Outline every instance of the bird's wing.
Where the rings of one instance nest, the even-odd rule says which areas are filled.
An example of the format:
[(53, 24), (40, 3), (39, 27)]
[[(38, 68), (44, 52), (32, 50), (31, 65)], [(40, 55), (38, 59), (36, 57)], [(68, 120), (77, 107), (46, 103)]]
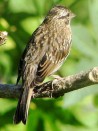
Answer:
[(25, 70), (27, 65), (31, 63), (35, 63), (35, 62), (37, 63), (39, 63), (37, 62), (41, 60), (45, 53), (46, 48), (47, 50), (47, 45), (46, 43), (47, 39), (45, 39), (47, 34), (49, 34), (45, 31), (43, 31), (44, 27), (42, 25), (42, 27), (40, 26), (32, 35), (30, 40), (27, 45), (24, 51), (20, 60), (20, 62), (18, 68), (18, 75), (16, 84), (18, 84), (19, 81), (22, 75), (22, 72), (23, 74)]
[(49, 51), (46, 52), (38, 66), (37, 73), (35, 81), (35, 84), (38, 84), (43, 81), (45, 77), (50, 75), (59, 69), (60, 65), (61, 66), (64, 59), (68, 55), (67, 51), (63, 50), (65, 51), (61, 51), (47, 52)]

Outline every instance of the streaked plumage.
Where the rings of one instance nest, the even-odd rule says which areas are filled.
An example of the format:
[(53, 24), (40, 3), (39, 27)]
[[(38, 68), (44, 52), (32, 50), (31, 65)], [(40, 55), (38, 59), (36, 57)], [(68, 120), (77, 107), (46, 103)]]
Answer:
[(16, 111), (14, 118), (14, 123), (18, 124), (21, 120), (25, 125), (28, 114), (28, 111), (32, 93), (32, 88), (42, 83), (46, 76), (48, 76), (52, 74), (58, 70), (68, 55), (70, 50), (71, 42), (71, 34), (70, 21), (74, 16), (74, 14), (68, 9), (62, 6), (54, 6), (49, 12), (45, 19), (42, 23), (36, 30), (33, 34), (32, 33), (31, 39), (28, 43), (25, 49), (21, 58), (18, 72), (17, 85), (19, 81), (22, 76), (22, 86), (24, 90), (23, 91), (20, 97)]

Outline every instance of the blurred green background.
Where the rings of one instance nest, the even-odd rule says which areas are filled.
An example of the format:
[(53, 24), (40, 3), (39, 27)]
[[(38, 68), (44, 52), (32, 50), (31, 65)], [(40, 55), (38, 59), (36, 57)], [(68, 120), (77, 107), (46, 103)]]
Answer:
[[(0, 46), (0, 83), (4, 83), (15, 84), (17, 76), (17, 69), (20, 57), (32, 33), (39, 25), (43, 20), (48, 11), (53, 5), (60, 4), (68, 7), (76, 14), (76, 18), (72, 21), (71, 25), (73, 34), (72, 47), (71, 52), (67, 60), (58, 72), (61, 77), (77, 73), (83, 70), (87, 70), (95, 66), (98, 66), (98, 0), (0, 0), (0, 30), (4, 30), (8, 32), (8, 37), (7, 41), (5, 45)], [(32, 100), (30, 107), (29, 116), (26, 127), (22, 124), (16, 125), (13, 124), (13, 116), (17, 104), (17, 100), (11, 99), (0, 99), (0, 131), (59, 131), (98, 131), (98, 85), (95, 86), (87, 87), (83, 89), (71, 92), (66, 94), (62, 97), (57, 99), (38, 99)]]

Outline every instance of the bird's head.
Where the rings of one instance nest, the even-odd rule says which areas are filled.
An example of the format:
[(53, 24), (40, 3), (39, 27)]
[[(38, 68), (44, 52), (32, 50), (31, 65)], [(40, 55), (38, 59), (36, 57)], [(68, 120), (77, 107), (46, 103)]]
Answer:
[(54, 19), (59, 20), (57, 19), (62, 19), (67, 21), (68, 20), (69, 21), (76, 16), (74, 15), (76, 14), (72, 13), (72, 11), (67, 8), (66, 7), (57, 5), (58, 6), (54, 6), (49, 12), (46, 18), (49, 20), (53, 20)]

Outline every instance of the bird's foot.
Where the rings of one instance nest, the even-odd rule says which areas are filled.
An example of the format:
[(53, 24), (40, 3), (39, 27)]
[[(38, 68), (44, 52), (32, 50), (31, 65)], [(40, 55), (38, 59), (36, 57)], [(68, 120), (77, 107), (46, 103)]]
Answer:
[(52, 91), (54, 90), (54, 86), (57, 82), (58, 84), (58, 81), (64, 82), (63, 78), (57, 75), (52, 75), (52, 76), (54, 79), (52, 83), (52, 87), (50, 95), (51, 98), (53, 95)]
[(53, 81), (58, 80), (63, 81), (62, 77), (61, 77), (58, 75), (51, 75), (51, 78), (52, 76), (55, 80)]
[(35, 98), (35, 94), (33, 90), (32, 94), (32, 98)]

